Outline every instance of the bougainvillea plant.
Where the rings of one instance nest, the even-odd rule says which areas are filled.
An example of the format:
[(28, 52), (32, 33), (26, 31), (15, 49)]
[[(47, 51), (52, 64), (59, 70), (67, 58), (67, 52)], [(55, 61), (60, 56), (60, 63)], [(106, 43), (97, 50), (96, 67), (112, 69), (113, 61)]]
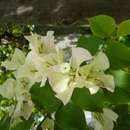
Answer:
[[(130, 130), (130, 112), (129, 108), (130, 98), (130, 41), (129, 37), (130, 33), (130, 20), (127, 20), (118, 25), (112, 17), (104, 15), (98, 15), (88, 19), (92, 35), (80, 36), (76, 44), (69, 46), (68, 57), (62, 48), (57, 45), (52, 31), (48, 31), (46, 35), (42, 36), (35, 33), (25, 36), (26, 39), (29, 43), (29, 50), (26, 52), (16, 47), (11, 58), (6, 60), (1, 63), (1, 67), (4, 67), (11, 74), (0, 84), (0, 98), (5, 101), (1, 103), (0, 110), (5, 109), (6, 113), (1, 117), (0, 124), (0, 130)], [(2, 69), (0, 72), (2, 78)], [(6, 100), (8, 100), (8, 104), (6, 104)]]

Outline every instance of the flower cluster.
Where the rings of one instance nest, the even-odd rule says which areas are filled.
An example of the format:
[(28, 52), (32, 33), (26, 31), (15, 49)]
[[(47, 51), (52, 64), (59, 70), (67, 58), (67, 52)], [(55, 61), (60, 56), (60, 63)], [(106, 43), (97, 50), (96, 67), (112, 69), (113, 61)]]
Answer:
[(48, 79), (50, 85), (55, 93), (55, 96), (60, 99), (65, 106), (70, 100), (72, 95), (75, 88), (81, 88), (85, 87), (89, 89), (90, 94), (95, 94), (100, 88), (104, 88), (111, 92), (115, 92), (114, 91), (115, 86), (113, 76), (109, 74), (105, 74), (105, 72), (110, 66), (109, 61), (106, 55), (102, 51), (98, 51), (96, 55), (92, 56), (90, 52), (86, 49), (74, 46), (71, 47), (71, 55), (69, 59), (66, 59), (64, 51), (55, 44), (55, 40), (52, 31), (48, 31), (46, 36), (41, 36), (37, 34), (33, 34), (25, 37), (29, 42), (30, 51), (26, 54), (22, 51), (16, 48), (12, 58), (13, 59), (3, 62), (2, 64), (7, 70), (11, 70), (14, 74), (14, 78), (10, 78), (5, 81), (0, 87), (0, 94), (4, 97), (9, 98), (15, 98), (17, 102), (15, 109), (13, 112), (13, 118), (17, 117), (22, 116), (26, 119), (28, 119), (31, 113), (32, 107), (33, 109), (33, 104), (31, 100), (29, 91), (32, 85), (37, 82), (41, 82), (41, 87), (43, 87)]

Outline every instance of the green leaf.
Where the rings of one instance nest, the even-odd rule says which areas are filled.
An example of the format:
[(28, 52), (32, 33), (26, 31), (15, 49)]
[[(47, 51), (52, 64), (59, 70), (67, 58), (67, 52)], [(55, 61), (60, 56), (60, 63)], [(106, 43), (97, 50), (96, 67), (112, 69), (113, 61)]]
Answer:
[(113, 130), (130, 130), (130, 107), (129, 109), (130, 106), (127, 104), (123, 104), (125, 105), (120, 105), (116, 106), (116, 108), (114, 110), (119, 116), (116, 123), (115, 122), (115, 126)]
[(77, 105), (83, 109), (92, 111), (102, 111), (103, 104), (105, 99), (104, 100), (104, 95), (102, 90), (101, 90), (97, 93), (93, 95), (92, 96), (87, 88), (81, 88), (83, 89), (76, 88), (73, 93), (72, 97), (72, 101)]
[(100, 45), (102, 45), (103, 39), (100, 38), (95, 36), (85, 37), (86, 36), (81, 36), (78, 41), (78, 42), (77, 46), (80, 47), (84, 48), (88, 50), (94, 55), (99, 49)]
[(9, 130), (10, 124), (10, 117), (8, 115), (6, 116), (1, 120), (0, 121), (0, 130)]
[(115, 70), (117, 71), (113, 71), (112, 74), (113, 74), (116, 86), (121, 88), (125, 89), (125, 90), (130, 92), (130, 74), (122, 70)]
[(112, 93), (106, 90), (105, 92), (104, 90), (105, 101), (110, 103), (112, 105), (127, 104), (130, 102), (130, 93), (124, 89), (116, 87), (114, 92)]
[(87, 130), (87, 128), (84, 112), (81, 110), (83, 109), (81, 109), (72, 103), (71, 103), (67, 105), (62, 107), (62, 108), (57, 111), (55, 117), (56, 119), (55, 130)]
[(33, 120), (23, 120), (19, 119), (15, 121), (11, 128), (11, 130), (29, 130), (30, 129), (33, 122)]
[(110, 36), (114, 31), (116, 27), (116, 23), (114, 19), (112, 17), (105, 15), (99, 15), (97, 16), (96, 16), (89, 18), (90, 27), (94, 35), (104, 38)]
[(119, 42), (110, 41), (108, 44), (108, 46), (106, 50), (105, 51), (105, 52), (107, 55), (110, 61), (111, 67), (113, 69), (119, 69), (130, 65), (130, 48), (129, 48), (123, 44)]
[(123, 21), (119, 26), (117, 32), (118, 37), (119, 36), (123, 36), (130, 35), (130, 18), (129, 20)]
[(37, 84), (33, 85), (30, 91), (32, 99), (36, 105), (37, 106), (39, 106), (45, 110), (45, 112), (51, 113), (56, 111), (60, 106), (61, 105), (61, 101), (55, 97), (55, 94), (52, 90), (48, 82), (44, 85), (46, 86), (40, 87), (40, 83), (35, 83)]
[(90, 111), (94, 111), (101, 112), (103, 107), (111, 107), (112, 105), (125, 104), (129, 102), (130, 100), (130, 93), (126, 91), (123, 89), (116, 87), (115, 91), (116, 92), (112, 93), (106, 90), (103, 91), (101, 90), (95, 94), (93, 95), (92, 96), (87, 88), (79, 88), (75, 89), (75, 90), (72, 97), (72, 101), (78, 106), (83, 109)]

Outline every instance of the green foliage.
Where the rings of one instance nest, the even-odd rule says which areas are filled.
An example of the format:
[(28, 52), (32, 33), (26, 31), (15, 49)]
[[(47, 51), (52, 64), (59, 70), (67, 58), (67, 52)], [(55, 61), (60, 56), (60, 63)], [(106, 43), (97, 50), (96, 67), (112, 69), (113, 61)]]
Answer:
[(117, 121), (113, 130), (130, 130), (130, 109), (128, 104), (124, 104), (126, 105), (120, 105), (116, 106), (114, 110), (115, 110), (116, 114), (117, 112), (119, 116)]
[(102, 45), (103, 41), (104, 40), (100, 38), (95, 36), (85, 37), (86, 36), (81, 36), (78, 41), (78, 45), (77, 46), (85, 48), (89, 50), (93, 55), (98, 51), (99, 51), (99, 47)]
[[(88, 89), (87, 88), (83, 88), (81, 89), (77, 88), (77, 90), (76, 88), (73, 94), (72, 99), (72, 100), (75, 104), (79, 106), (83, 109), (90, 111), (102, 111), (103, 104), (105, 100), (104, 97), (103, 91), (100, 91), (94, 95), (91, 95)], [(98, 101), (98, 105), (97, 103)]]
[(123, 21), (119, 26), (117, 32), (118, 37), (119, 36), (123, 36), (130, 35), (130, 20), (125, 20), (127, 21)]
[(79, 89), (80, 88), (76, 89), (75, 90), (72, 97), (72, 101), (81, 108), (89, 111), (102, 111), (102, 108), (107, 107), (113, 107), (111, 106), (121, 104), (125, 104), (129, 103), (130, 99), (130, 93), (120, 88), (116, 88), (114, 92), (114, 93), (109, 92), (104, 90), (103, 92), (102, 90), (97, 93), (93, 95), (90, 94), (87, 88), (83, 88)]
[(89, 18), (89, 21), (91, 30), (93, 33), (95, 35), (103, 38), (108, 37), (113, 33), (116, 27), (116, 25), (115, 21), (112, 17), (105, 15), (99, 15), (97, 16), (96, 16)]
[(125, 45), (119, 42), (115, 41), (110, 41), (106, 44), (108, 44), (107, 49), (106, 48), (105, 52), (107, 55), (109, 59), (111, 64), (111, 68), (115, 68), (117, 69), (125, 67), (130, 65), (130, 48), (129, 48)]
[(130, 82), (129, 84), (130, 80), (130, 74), (128, 72), (121, 70), (115, 70), (117, 71), (113, 71), (112, 73), (114, 77), (115, 83), (117, 87), (122, 88), (129, 92), (130, 92), (130, 86), (129, 88)]
[(37, 84), (33, 85), (30, 91), (32, 99), (34, 102), (36, 106), (38, 106), (44, 110), (44, 112), (49, 113), (55, 112), (61, 105), (60, 99), (59, 101), (55, 96), (55, 94), (52, 90), (48, 82), (44, 85), (46, 86), (40, 87), (40, 83), (35, 83)]
[(72, 103), (71, 103), (67, 105), (62, 107), (61, 109), (57, 111), (55, 118), (56, 116), (56, 119), (55, 130), (88, 130), (87, 127), (84, 114), (82, 110), (83, 109), (81, 109)]

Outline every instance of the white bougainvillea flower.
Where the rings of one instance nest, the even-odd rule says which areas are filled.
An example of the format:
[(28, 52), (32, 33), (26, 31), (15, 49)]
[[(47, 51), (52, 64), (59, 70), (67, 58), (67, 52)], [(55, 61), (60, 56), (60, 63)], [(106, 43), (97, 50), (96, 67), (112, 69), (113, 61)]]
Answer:
[(10, 78), (11, 79), (7, 79), (0, 87), (0, 95), (1, 95), (6, 98), (8, 99), (15, 98), (17, 102), (16, 105), (15, 107), (14, 105), (13, 115), (11, 114), (12, 115), (12, 119), (13, 119), (17, 118), (21, 116), (25, 118), (26, 119), (28, 119), (30, 116), (31, 115), (33, 106), (34, 106), (31, 100), (31, 98), (29, 92), (30, 86), (28, 86), (28, 85), (25, 81), (20, 79), (19, 81), (19, 79), (15, 80)]
[[(57, 65), (54, 66), (50, 69), (49, 70), (48, 78), (53, 90), (56, 92), (56, 97), (57, 97), (65, 104), (67, 104), (70, 99), (73, 92), (74, 88), (78, 87), (80, 88), (87, 87), (89, 90), (91, 94), (95, 94), (100, 88), (105, 88), (110, 91), (113, 92), (115, 87), (113, 75), (105, 74), (104, 71), (108, 69), (110, 65), (109, 66), (109, 61), (106, 55), (102, 52), (98, 52), (96, 56), (92, 57), (90, 53), (86, 50), (82, 48), (75, 47), (73, 48), (72, 49), (72, 54), (71, 61), (68, 63), (64, 63)], [(79, 66), (85, 61), (87, 61), (88, 64), (87, 65)]]
[(93, 116), (94, 120), (93, 118), (94, 124), (94, 130), (113, 130), (114, 126), (114, 121), (115, 123), (118, 117), (118, 114), (117, 114), (113, 111), (110, 109), (104, 108), (103, 111), (103, 113), (94, 113)]
[(30, 81), (30, 86), (31, 86), (36, 82), (41, 82), (41, 86), (44, 86), (45, 83), (47, 78), (47, 74), (48, 68), (52, 66), (63, 62), (63, 55), (62, 51), (55, 47), (54, 40), (53, 32), (51, 31), (47, 32), (47, 34), (48, 35), (43, 37), (37, 34), (33, 34), (30, 36), (26, 36), (26, 38), (29, 42), (29, 43), (31, 50), (28, 54), (25, 61), (25, 64), (19, 68), (17, 75), (18, 78), (28, 78)]
[(54, 36), (53, 37), (54, 32), (52, 31), (48, 31), (46, 36), (43, 36), (36, 34), (31, 33), (33, 34), (29, 36), (25, 36), (25, 38), (29, 41), (29, 45), (31, 50), (36, 52), (38, 55), (42, 55), (55, 51)]
[(24, 65), (25, 59), (25, 53), (24, 55), (23, 51), (19, 50), (21, 49), (16, 48), (11, 60), (12, 61), (8, 60), (4, 61), (1, 66), (3, 66), (7, 68), (5, 69), (12, 70), (17, 70), (23, 63)]
[(30, 83), (30, 87), (31, 86), (36, 82), (42, 82), (44, 84), (47, 78), (45, 70), (45, 67), (42, 63), (42, 58), (37, 55), (34, 51), (30, 51), (32, 52), (29, 52), (26, 58), (25, 63), (25, 64), (20, 67), (17, 72), (17, 78), (25, 78), (29, 79)]
[(100, 88), (105, 88), (109, 91), (114, 92), (115, 86), (114, 80), (113, 76), (109, 74), (105, 74), (104, 71), (108, 69), (110, 65), (109, 62), (109, 61), (106, 55), (102, 52), (98, 52), (96, 56), (94, 57), (92, 62), (90, 64), (80, 67), (79, 72), (82, 77), (84, 77), (85, 81), (83, 82), (85, 82), (85, 86), (89, 89), (91, 94), (95, 94)]
[[(68, 63), (64, 63), (57, 65), (54, 66), (49, 69), (48, 76), (49, 82), (52, 87), (52, 88), (56, 93), (56, 97), (60, 99), (64, 104), (67, 104), (69, 101), (72, 95), (74, 88), (83, 86), (83, 82), (82, 77), (79, 76), (77, 72), (78, 72), (80, 64), (85, 61), (92, 59), (92, 57), (90, 53), (86, 50), (82, 48), (81, 48), (76, 47), (72, 48), (72, 57), (70, 62)], [(77, 54), (76, 56), (76, 52), (78, 52)]]
[(25, 63), (25, 64), (21, 66), (18, 70), (17, 75), (18, 78), (28, 78), (30, 80), (30, 84), (31, 86), (36, 82), (41, 82), (41, 86), (45, 86), (44, 85), (47, 79), (47, 74), (48, 68), (56, 64), (58, 64), (62, 62), (63, 62), (63, 55), (61, 51), (56, 51), (58, 52), (48, 54), (43, 56), (43, 57), (36, 55), (38, 54), (34, 51), (30, 51), (32, 52), (29, 52), (26, 58)]

